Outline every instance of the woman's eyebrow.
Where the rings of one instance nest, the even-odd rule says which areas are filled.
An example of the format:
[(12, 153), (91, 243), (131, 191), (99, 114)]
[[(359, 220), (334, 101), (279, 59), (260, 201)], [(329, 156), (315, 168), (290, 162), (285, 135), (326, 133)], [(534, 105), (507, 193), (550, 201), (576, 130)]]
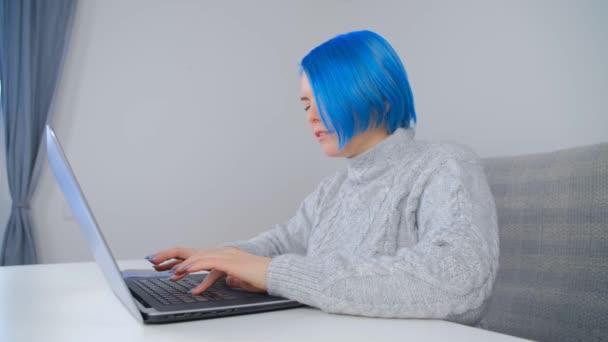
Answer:
[(303, 101), (309, 101), (311, 100), (307, 97), (301, 97), (300, 100)]

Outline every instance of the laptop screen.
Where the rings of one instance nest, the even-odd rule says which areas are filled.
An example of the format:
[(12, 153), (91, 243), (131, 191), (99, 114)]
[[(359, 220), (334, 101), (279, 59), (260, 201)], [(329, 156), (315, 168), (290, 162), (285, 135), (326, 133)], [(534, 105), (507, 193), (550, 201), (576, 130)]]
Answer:
[(120, 271), (91, 211), (59, 142), (53, 130), (47, 125), (45, 129), (46, 143), (49, 164), (55, 177), (74, 216), (80, 227), (82, 233), (85, 238), (94, 257), (102, 272), (112, 289), (119, 299), (137, 320), (141, 322), (143, 321), (142, 317), (123, 279)]

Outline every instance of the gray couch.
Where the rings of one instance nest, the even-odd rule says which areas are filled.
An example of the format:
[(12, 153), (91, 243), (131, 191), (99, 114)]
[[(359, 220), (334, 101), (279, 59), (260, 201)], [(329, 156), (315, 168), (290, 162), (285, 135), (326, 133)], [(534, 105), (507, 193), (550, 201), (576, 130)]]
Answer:
[(539, 341), (608, 341), (608, 143), (604, 143), (540, 154), (484, 159), (486, 173), (496, 201), (500, 235), (500, 266), (491, 301), (483, 320), (482, 328)]

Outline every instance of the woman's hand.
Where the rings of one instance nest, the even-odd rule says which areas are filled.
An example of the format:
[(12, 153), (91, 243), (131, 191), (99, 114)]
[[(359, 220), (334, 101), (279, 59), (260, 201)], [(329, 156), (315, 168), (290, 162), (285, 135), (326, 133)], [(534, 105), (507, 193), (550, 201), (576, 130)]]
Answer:
[(227, 275), (226, 282), (228, 286), (252, 292), (266, 292), (266, 276), (271, 259), (250, 254), (233, 247), (224, 247), (226, 248), (208, 249), (174, 248), (157, 253), (151, 257), (147, 257), (157, 271), (171, 270), (174, 275), (170, 280), (177, 281), (192, 273), (205, 270), (210, 271), (202, 283), (190, 291), (194, 295), (199, 295), (208, 289), (218, 280)]

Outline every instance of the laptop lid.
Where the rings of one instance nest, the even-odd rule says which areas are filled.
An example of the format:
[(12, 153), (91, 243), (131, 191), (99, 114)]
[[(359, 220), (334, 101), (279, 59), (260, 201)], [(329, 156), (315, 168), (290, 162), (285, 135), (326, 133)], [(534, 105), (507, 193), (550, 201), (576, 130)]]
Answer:
[(112, 254), (83, 194), (60, 144), (54, 132), (48, 124), (45, 128), (46, 144), (49, 164), (56, 179), (69, 205), (82, 233), (86, 240), (104, 276), (115, 294), (127, 309), (138, 321), (143, 323), (143, 318), (132, 297)]
[(298, 307), (303, 305), (295, 301), (283, 298), (266, 295), (256, 294), (245, 295), (240, 292), (238, 297), (243, 297), (236, 301), (228, 301), (223, 305), (218, 305), (214, 302), (203, 307), (197, 305), (190, 308), (186, 308), (157, 311), (153, 308), (142, 307), (133, 296), (124, 275), (120, 270), (96, 221), (60, 144), (53, 130), (47, 125), (45, 129), (46, 142), (49, 164), (56, 179), (66, 199), (92, 253), (104, 276), (115, 294), (127, 309), (139, 322), (148, 323), (154, 323), (192, 319), (207, 317), (218, 317), (235, 314), (250, 313)]

